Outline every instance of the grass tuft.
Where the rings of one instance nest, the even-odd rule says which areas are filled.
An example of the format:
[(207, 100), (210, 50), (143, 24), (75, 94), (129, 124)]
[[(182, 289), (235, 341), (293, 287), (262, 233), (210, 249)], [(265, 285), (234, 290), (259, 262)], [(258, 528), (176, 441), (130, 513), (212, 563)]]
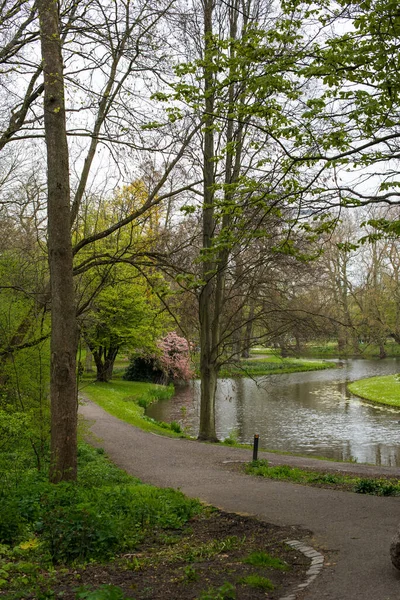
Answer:
[(278, 558), (276, 558), (262, 551), (258, 551), (251, 554), (242, 561), (245, 563), (253, 566), (266, 567), (276, 569), (284, 571), (288, 570), (288, 565)]
[(267, 578), (255, 574), (251, 574), (239, 579), (238, 583), (241, 584), (251, 586), (249, 587), (265, 590), (273, 590), (274, 586), (272, 582)]

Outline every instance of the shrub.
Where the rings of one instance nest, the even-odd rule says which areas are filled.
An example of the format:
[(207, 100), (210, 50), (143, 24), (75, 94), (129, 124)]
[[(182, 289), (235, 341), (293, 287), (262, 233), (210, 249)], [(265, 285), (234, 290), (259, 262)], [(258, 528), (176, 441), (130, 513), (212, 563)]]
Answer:
[(13, 544), (19, 540), (23, 535), (26, 529), (26, 523), (21, 514), (17, 503), (11, 499), (7, 499), (4, 503), (3, 501), (0, 512), (0, 543), (5, 544)]
[(355, 486), (353, 490), (357, 493), (366, 494), (372, 494), (384, 496), (391, 496), (400, 494), (400, 486), (384, 480), (375, 480), (365, 478), (367, 479), (360, 479)]
[(163, 383), (164, 377), (164, 371), (159, 367), (158, 358), (154, 356), (149, 357), (135, 357), (132, 359), (123, 376), (123, 380), (134, 381), (140, 381), (154, 383)]
[(176, 433), (182, 433), (182, 429), (179, 423), (175, 421), (172, 421), (170, 424), (170, 429)]
[(118, 539), (113, 521), (109, 515), (99, 514), (98, 507), (86, 506), (56, 506), (44, 514), (43, 520), (39, 531), (54, 564), (69, 563), (76, 561), (84, 561), (90, 558), (104, 559), (112, 555), (118, 544)]
[(79, 483), (61, 483), (56, 486), (50, 484), (44, 475), (33, 469), (19, 472), (19, 478), (7, 479), (0, 491), (0, 543), (11, 544), (32, 538), (35, 533), (47, 556), (54, 564), (107, 559), (113, 554), (134, 549), (152, 527), (171, 529), (180, 527), (193, 515), (201, 511), (201, 506), (197, 501), (185, 498), (183, 494), (171, 489), (159, 489), (145, 485), (116, 467), (99, 450), (80, 444), (79, 451)]
[(190, 349), (188, 341), (184, 338), (179, 336), (174, 332), (170, 332), (163, 338), (156, 343), (160, 351), (159, 355), (152, 355), (145, 357), (134, 357), (131, 361), (123, 377), (125, 380), (138, 381), (166, 384), (172, 381), (189, 381), (194, 375), (190, 365)]
[(206, 591), (202, 592), (199, 597), (199, 600), (235, 600), (236, 594), (235, 588), (230, 582), (225, 582), (223, 585), (217, 588), (210, 588)]

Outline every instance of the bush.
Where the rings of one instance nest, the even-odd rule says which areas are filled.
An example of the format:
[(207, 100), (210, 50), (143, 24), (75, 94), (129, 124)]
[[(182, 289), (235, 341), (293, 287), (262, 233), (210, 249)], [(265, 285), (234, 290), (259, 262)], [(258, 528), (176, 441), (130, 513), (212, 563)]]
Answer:
[(178, 380), (187, 381), (193, 377), (193, 372), (190, 366), (190, 348), (187, 340), (179, 336), (174, 332), (170, 332), (156, 344), (161, 354), (144, 357), (134, 357), (131, 361), (123, 377), (125, 380), (134, 381), (139, 381), (163, 384)]
[(354, 492), (362, 494), (372, 494), (384, 496), (391, 496), (400, 494), (400, 486), (384, 480), (376, 480), (370, 479), (364, 478), (366, 479), (360, 479), (354, 487)]
[(98, 507), (84, 506), (71, 506), (67, 507), (57, 506), (45, 512), (41, 526), (39, 530), (40, 536), (49, 552), (53, 564), (68, 563), (76, 561), (84, 561), (90, 559), (104, 559), (110, 557), (118, 547), (118, 539), (113, 521), (110, 516), (99, 513)]
[(101, 451), (82, 444), (79, 448), (79, 483), (61, 483), (56, 486), (50, 484), (44, 475), (33, 469), (19, 471), (18, 476), (5, 480), (0, 491), (0, 543), (11, 545), (30, 538), (36, 534), (50, 560), (55, 564), (107, 559), (114, 554), (135, 548), (151, 528), (179, 528), (202, 508), (197, 501), (185, 498), (182, 493), (169, 489), (158, 489), (141, 483), (111, 463)]
[(17, 502), (9, 498), (7, 501), (2, 503), (0, 514), (0, 543), (5, 544), (13, 544), (21, 539), (26, 529), (26, 523), (21, 514)]
[(164, 383), (164, 373), (159, 365), (156, 357), (136, 357), (132, 359), (123, 376), (123, 380), (134, 381), (140, 381), (161, 384), (159, 383)]

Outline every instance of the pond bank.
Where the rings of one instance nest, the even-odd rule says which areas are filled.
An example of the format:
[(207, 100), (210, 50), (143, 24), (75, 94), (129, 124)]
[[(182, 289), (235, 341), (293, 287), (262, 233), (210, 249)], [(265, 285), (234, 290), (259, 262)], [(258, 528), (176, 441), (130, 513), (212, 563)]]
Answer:
[(369, 378), (356, 381), (348, 385), (348, 388), (351, 393), (363, 399), (380, 404), (397, 407), (400, 408), (400, 376), (397, 374), (395, 375)]

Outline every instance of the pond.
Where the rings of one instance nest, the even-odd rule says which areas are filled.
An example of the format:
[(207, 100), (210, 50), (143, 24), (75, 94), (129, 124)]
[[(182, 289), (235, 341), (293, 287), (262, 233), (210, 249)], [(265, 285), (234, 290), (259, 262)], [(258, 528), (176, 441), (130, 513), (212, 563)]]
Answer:
[[(275, 375), (260, 377), (255, 381), (247, 378), (219, 380), (216, 403), (216, 424), (218, 438), (223, 439), (231, 434), (241, 443), (252, 443), (255, 433), (260, 434), (260, 444), (263, 448), (342, 460), (351, 460), (379, 465), (400, 466), (400, 409), (382, 406), (362, 401), (348, 392), (345, 386), (351, 381), (363, 378), (400, 372), (400, 359), (373, 360), (351, 359), (340, 363), (341, 367), (320, 371)], [(190, 434), (196, 436), (198, 431), (200, 382), (196, 381), (190, 385), (178, 388), (173, 399), (160, 402), (149, 407), (145, 413), (158, 420), (180, 422)]]

